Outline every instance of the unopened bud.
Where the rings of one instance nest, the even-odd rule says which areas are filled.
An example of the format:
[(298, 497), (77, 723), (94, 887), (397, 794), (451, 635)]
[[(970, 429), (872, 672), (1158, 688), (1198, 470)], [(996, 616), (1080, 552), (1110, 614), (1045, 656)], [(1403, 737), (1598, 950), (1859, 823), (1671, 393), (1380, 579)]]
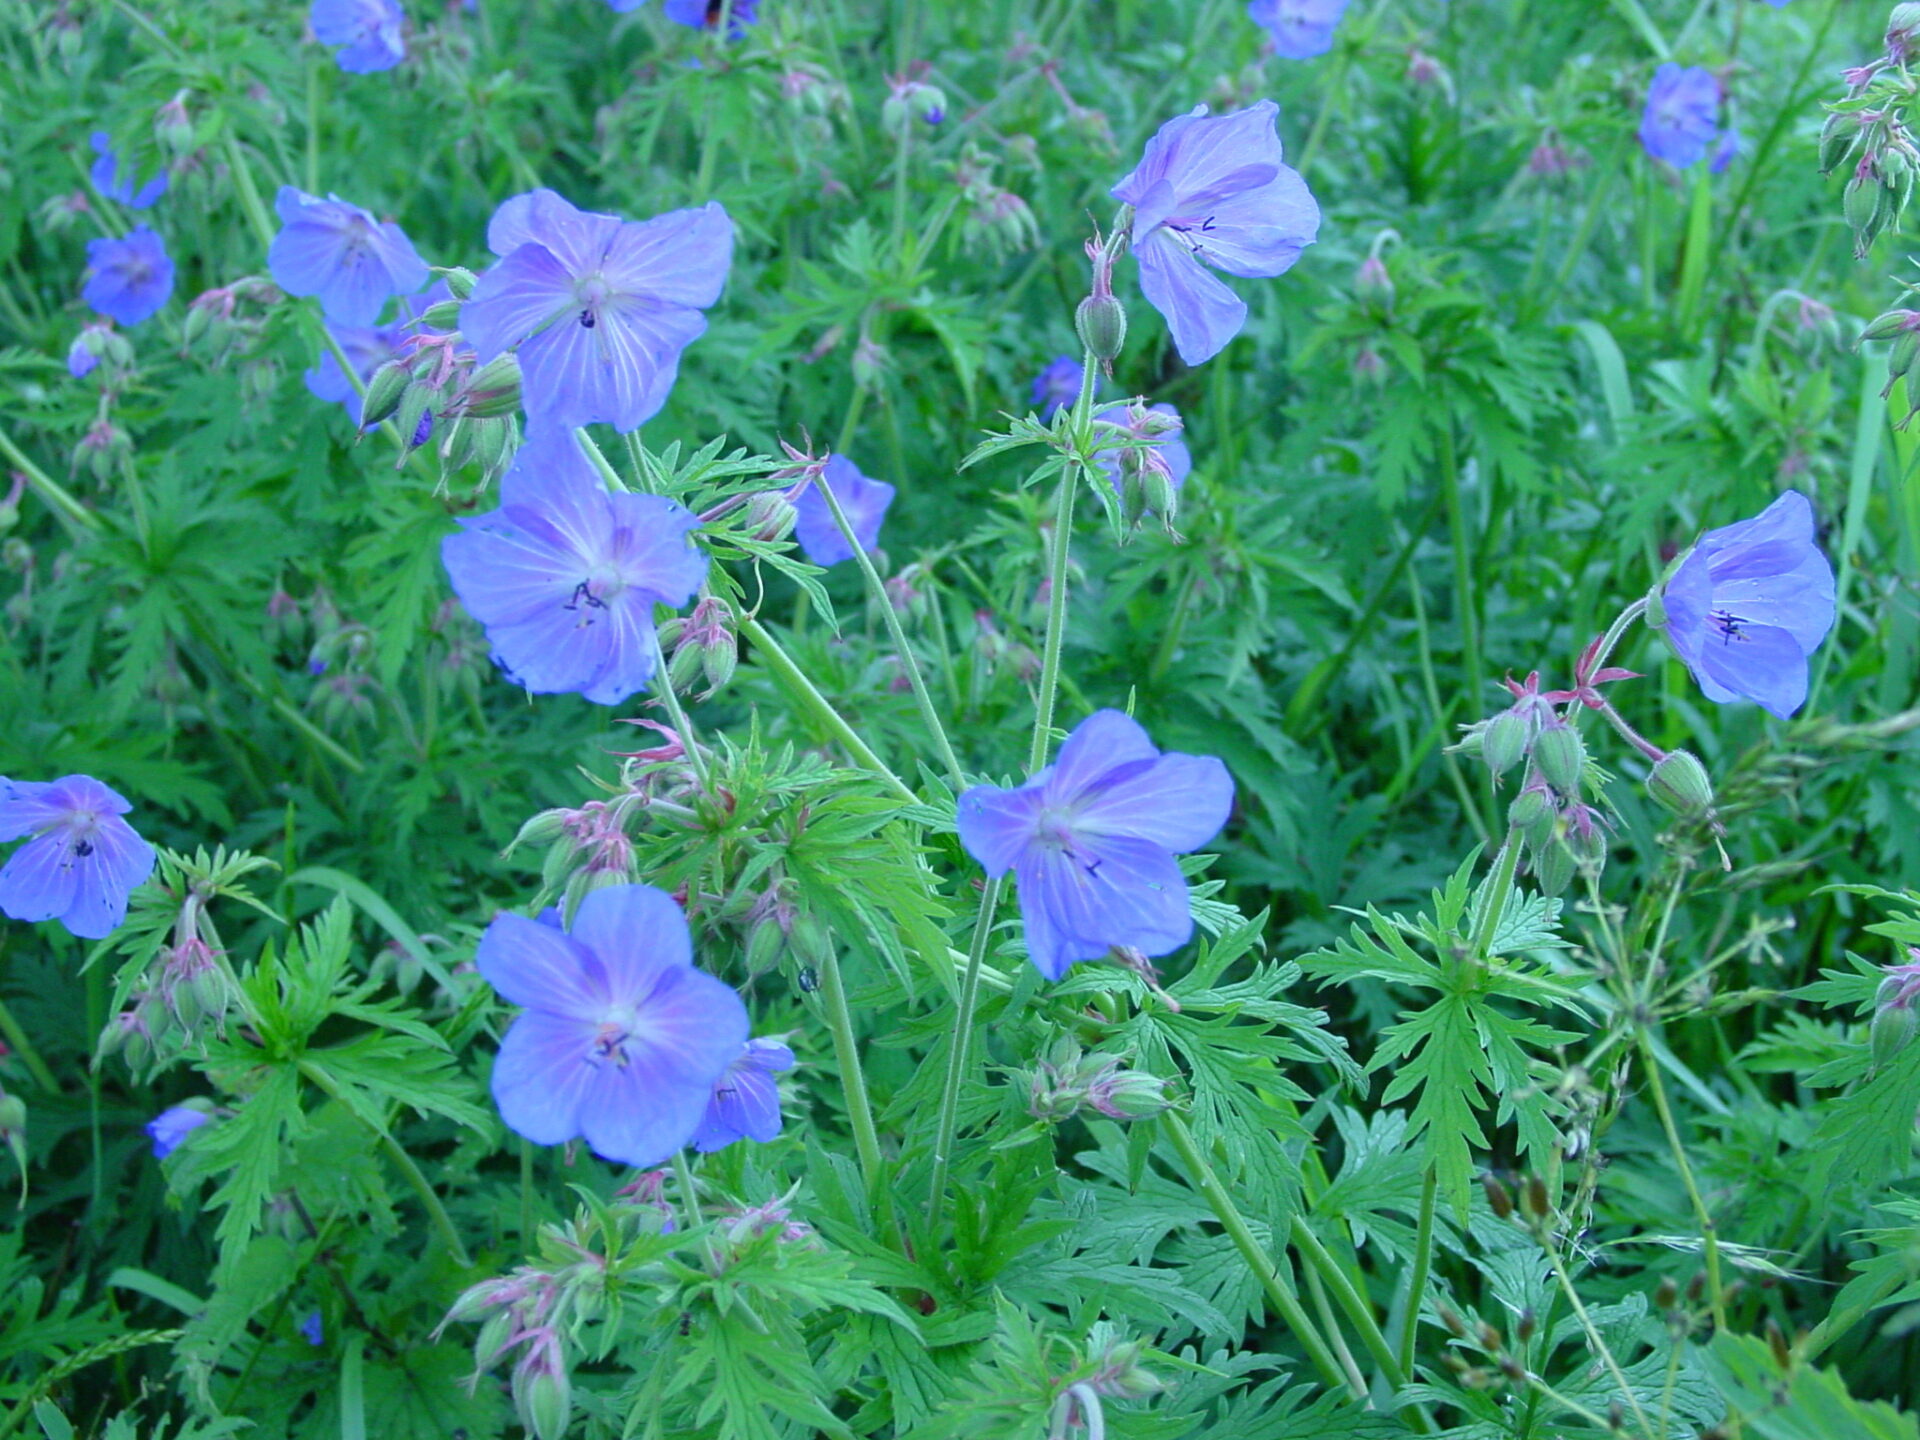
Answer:
[(1818, 168), (1821, 174), (1828, 175), (1842, 164), (1858, 142), (1862, 129), (1858, 116), (1852, 113), (1835, 113), (1829, 117), (1820, 135)]
[(1521, 1200), (1521, 1208), (1528, 1218), (1538, 1223), (1543, 1223), (1552, 1216), (1546, 1184), (1537, 1176), (1529, 1176), (1523, 1189)]
[(1889, 57), (1897, 63), (1903, 62), (1914, 52), (1916, 36), (1920, 36), (1920, 4), (1912, 3), (1896, 4), (1890, 14), (1885, 35), (1885, 41)]
[(1543, 844), (1550, 837), (1557, 810), (1550, 792), (1542, 785), (1530, 785), (1518, 794), (1508, 807), (1508, 826), (1536, 845)]
[(1647, 783), (1649, 793), (1663, 806), (1682, 818), (1705, 816), (1712, 808), (1713, 793), (1710, 779), (1702, 763), (1692, 753), (1674, 749), (1654, 765)]
[(1531, 1340), (1537, 1329), (1537, 1315), (1531, 1306), (1524, 1308), (1518, 1318), (1514, 1333), (1517, 1342), (1523, 1345)]
[(1481, 1181), (1490, 1208), (1497, 1218), (1504, 1220), (1510, 1218), (1513, 1212), (1513, 1203), (1510, 1191), (1492, 1174), (1482, 1174)]
[(455, 301), (464, 301), (471, 297), (478, 278), (474, 272), (463, 267), (447, 267), (439, 272), (446, 283), (449, 293)]
[(1910, 1006), (1879, 1009), (1874, 1015), (1870, 1029), (1870, 1041), (1873, 1066), (1876, 1070), (1883, 1067), (1908, 1046), (1920, 1024), (1920, 1015)]
[(568, 1428), (571, 1417), (570, 1381), (564, 1367), (557, 1363), (542, 1365), (521, 1376), (529, 1367), (516, 1374), (515, 1400), (523, 1425), (540, 1440), (561, 1440)]
[(1495, 777), (1501, 776), (1521, 760), (1527, 752), (1527, 723), (1511, 709), (1494, 717), (1487, 725), (1481, 735), (1481, 757)]
[(746, 524), (752, 539), (765, 542), (774, 542), (784, 539), (793, 529), (796, 518), (795, 508), (784, 491), (773, 490), (756, 493), (747, 499), (744, 510)]
[(1902, 308), (1898, 308), (1877, 316), (1859, 336), (1859, 341), (1895, 339), (1901, 335), (1920, 329), (1920, 312)]
[(361, 421), (362, 425), (373, 425), (389, 418), (397, 411), (412, 380), (411, 370), (407, 364), (399, 360), (389, 360), (376, 368), (368, 380), (362, 404)]
[(419, 317), (422, 324), (433, 329), (452, 330), (458, 327), (462, 301), (455, 299), (439, 301), (428, 307)]
[(1531, 754), (1541, 776), (1560, 793), (1570, 795), (1578, 793), (1581, 785), (1585, 762), (1584, 747), (1577, 732), (1563, 721), (1555, 721), (1542, 728), (1533, 743)]
[(461, 389), (461, 410), (464, 415), (478, 419), (496, 418), (517, 413), (521, 407), (522, 387), (522, 373), (517, 359), (512, 353), (504, 353), (476, 369)]
[(154, 122), (155, 139), (163, 151), (176, 160), (184, 157), (193, 147), (194, 127), (183, 103), (188, 91), (182, 90), (158, 109)]
[(1540, 891), (1547, 896), (1557, 896), (1563, 893), (1571, 882), (1577, 868), (1576, 858), (1563, 843), (1555, 840), (1535, 848), (1532, 855), (1534, 877)]
[(1370, 255), (1357, 267), (1353, 283), (1355, 297), (1365, 305), (1383, 311), (1390, 308), (1395, 297), (1395, 288), (1385, 264), (1377, 255)]
[(1679, 1288), (1671, 1277), (1663, 1277), (1656, 1288), (1654, 1302), (1657, 1310), (1668, 1311), (1675, 1309), (1679, 1302)]
[(1124, 344), (1127, 327), (1125, 310), (1118, 298), (1109, 294), (1104, 296), (1090, 296), (1080, 302), (1075, 315), (1076, 329), (1083, 343), (1098, 360), (1110, 361), (1119, 354)]

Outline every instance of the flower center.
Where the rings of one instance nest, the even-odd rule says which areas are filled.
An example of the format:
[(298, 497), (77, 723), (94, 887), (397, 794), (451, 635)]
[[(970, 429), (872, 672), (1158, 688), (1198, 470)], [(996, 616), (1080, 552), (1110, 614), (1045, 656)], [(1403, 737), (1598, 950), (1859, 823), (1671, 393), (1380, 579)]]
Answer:
[(575, 294), (582, 307), (578, 316), (578, 322), (583, 328), (592, 329), (597, 326), (601, 308), (613, 293), (611, 287), (601, 275), (595, 273), (584, 278), (575, 286)]
[(563, 603), (562, 609), (576, 613), (576, 627), (591, 625), (627, 587), (625, 577), (612, 566), (600, 565), (591, 570), (586, 577), (577, 583), (569, 599)]
[(1741, 628), (1748, 623), (1745, 619), (1725, 610), (1710, 612), (1709, 618), (1710, 624), (1723, 636), (1723, 643), (1729, 644), (1736, 640), (1742, 640), (1746, 638)]
[(620, 1068), (626, 1068), (630, 1059), (625, 1046), (632, 1037), (637, 1018), (631, 1006), (617, 1006), (605, 1013), (597, 1027), (587, 1058), (589, 1063), (597, 1065), (608, 1060)]
[(1073, 816), (1071, 811), (1063, 807), (1048, 806), (1041, 809), (1035, 820), (1035, 839), (1042, 845), (1050, 849), (1063, 852), (1072, 852), (1078, 848), (1077, 839), (1073, 826)]

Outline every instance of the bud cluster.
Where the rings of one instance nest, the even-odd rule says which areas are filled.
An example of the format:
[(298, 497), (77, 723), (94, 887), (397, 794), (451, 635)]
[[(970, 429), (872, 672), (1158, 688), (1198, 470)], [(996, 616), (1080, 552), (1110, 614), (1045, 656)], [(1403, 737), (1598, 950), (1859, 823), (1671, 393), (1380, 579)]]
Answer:
[(727, 604), (711, 594), (702, 595), (688, 616), (672, 618), (660, 626), (658, 637), (663, 650), (670, 652), (668, 667), (670, 680), (677, 691), (690, 691), (697, 677), (704, 680), (707, 688), (696, 699), (709, 699), (731, 681), (738, 663), (738, 643), (732, 627), (732, 614)]
[(213, 892), (209, 884), (197, 881), (188, 885), (175, 920), (170, 943), (161, 946), (130, 988), (131, 1005), (109, 1019), (97, 1042), (98, 1059), (119, 1053), (135, 1073), (164, 1069), (178, 1055), (194, 1048), (207, 1025), (220, 1035), (240, 1000), (205, 908)]
[(1876, 1071), (1884, 1067), (1908, 1046), (1920, 1024), (1920, 1014), (1916, 1014), (1913, 1001), (1920, 996), (1920, 948), (1909, 947), (1907, 963), (1888, 966), (1876, 992), (1870, 1032), (1872, 1063)]
[[(521, 1425), (539, 1440), (557, 1440), (567, 1432), (573, 1410), (565, 1340), (570, 1321), (597, 1311), (605, 1286), (605, 1258), (580, 1246), (575, 1259), (557, 1267), (521, 1266), (509, 1275), (480, 1282), (458, 1297), (434, 1335), (455, 1321), (478, 1321), (481, 1327), (474, 1346), (476, 1377), (518, 1350), (509, 1384)], [(543, 1241), (555, 1232), (548, 1226)]]
[(931, 127), (939, 125), (945, 118), (946, 97), (942, 91), (922, 79), (929, 68), (925, 62), (915, 62), (905, 73), (887, 76), (888, 96), (882, 106), (882, 121), (885, 129), (896, 134), (908, 134), (916, 121)]
[(969, 252), (982, 251), (995, 260), (1033, 248), (1039, 241), (1038, 223), (1025, 199), (995, 183), (994, 174), (997, 162), (973, 142), (968, 142), (954, 166), (954, 176), (968, 208), (962, 223), (963, 244)]
[(445, 277), (455, 299), (431, 306), (421, 318), (422, 325), (445, 333), (412, 335), (395, 358), (380, 365), (368, 379), (362, 406), (362, 424), (372, 426), (391, 419), (412, 450), (439, 436), (436, 451), (444, 472), (477, 464), (489, 482), (505, 470), (519, 444), (517, 416), (521, 403), (522, 379), (517, 358), (508, 351), (483, 364), (456, 329), (459, 305), (471, 292), (476, 277), (464, 270), (450, 270)]
[(1905, 380), (1908, 414), (1898, 422), (1896, 428), (1905, 429), (1920, 410), (1920, 311), (1896, 307), (1876, 317), (1860, 335), (1859, 341), (1891, 341), (1887, 353), (1887, 381), (1879, 395), (1887, 399), (1896, 384)]
[(1467, 1390), (1488, 1390), (1505, 1381), (1523, 1385), (1530, 1381), (1530, 1372), (1525, 1360), (1526, 1350), (1539, 1329), (1537, 1317), (1531, 1307), (1523, 1309), (1515, 1320), (1510, 1338), (1487, 1320), (1466, 1318), (1443, 1300), (1435, 1307), (1442, 1323), (1458, 1344), (1443, 1355), (1443, 1362)]
[(1180, 478), (1175, 476), (1161, 444), (1183, 432), (1183, 420), (1165, 407), (1152, 407), (1135, 398), (1118, 417), (1110, 414), (1095, 421), (1103, 449), (1115, 445), (1118, 465), (1122, 519), (1128, 530), (1138, 527), (1148, 512), (1158, 517), (1166, 534), (1179, 538), (1174, 525), (1179, 506), (1178, 493)]
[(1030, 1114), (1040, 1121), (1061, 1122), (1088, 1108), (1108, 1118), (1125, 1121), (1153, 1118), (1169, 1107), (1163, 1080), (1145, 1072), (1128, 1070), (1118, 1057), (1100, 1053), (1086, 1054), (1072, 1037), (1061, 1037), (1027, 1078)]
[(1515, 705), (1470, 731), (1459, 749), (1477, 752), (1497, 780), (1524, 761), (1522, 786), (1508, 808), (1508, 827), (1525, 848), (1528, 864), (1543, 894), (1562, 894), (1578, 870), (1597, 874), (1604, 865), (1607, 852), (1604, 818), (1584, 801), (1588, 757), (1578, 730), (1559, 714), (1558, 704), (1578, 698), (1575, 691), (1540, 692), (1538, 672), (1531, 672), (1523, 683), (1508, 677), (1503, 682), (1515, 698)]
[(1905, 3), (1893, 7), (1885, 34), (1885, 56), (1843, 72), (1849, 90), (1845, 98), (1832, 106), (1819, 140), (1819, 169), (1828, 176), (1845, 164), (1852, 168), (1843, 196), (1843, 213), (1854, 234), (1856, 258), (1863, 258), (1880, 233), (1895, 228), (1913, 192), (1920, 156), (1908, 119), (1917, 90), (1907, 71), (1907, 63), (1920, 47), (1920, 5)]

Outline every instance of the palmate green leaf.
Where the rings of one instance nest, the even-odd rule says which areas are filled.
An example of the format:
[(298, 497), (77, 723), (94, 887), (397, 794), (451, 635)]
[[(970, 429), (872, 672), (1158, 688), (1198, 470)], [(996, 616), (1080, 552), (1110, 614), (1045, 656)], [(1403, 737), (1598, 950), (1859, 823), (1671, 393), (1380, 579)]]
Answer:
[(1740, 1418), (1742, 1429), (1760, 1440), (1920, 1440), (1920, 1427), (1913, 1417), (1879, 1401), (1860, 1401), (1851, 1395), (1842, 1379), (1832, 1371), (1799, 1364), (1783, 1375), (1765, 1339), (1722, 1332), (1701, 1353), (1708, 1375)]
[(1856, 1185), (1874, 1187), (1913, 1166), (1914, 1114), (1920, 1103), (1920, 1045), (1908, 1045), (1853, 1092), (1828, 1103), (1804, 1157), (1809, 1187)]
[(278, 1189), (282, 1166), (293, 1142), (306, 1133), (307, 1121), (301, 1104), (299, 1078), (293, 1067), (268, 1068), (262, 1081), (228, 1119), (197, 1132), (190, 1148), (193, 1174), (225, 1174), (209, 1203), (224, 1211), (215, 1232), (221, 1252), (219, 1278), (224, 1282), (243, 1253), (247, 1242), (262, 1225), (266, 1203)]

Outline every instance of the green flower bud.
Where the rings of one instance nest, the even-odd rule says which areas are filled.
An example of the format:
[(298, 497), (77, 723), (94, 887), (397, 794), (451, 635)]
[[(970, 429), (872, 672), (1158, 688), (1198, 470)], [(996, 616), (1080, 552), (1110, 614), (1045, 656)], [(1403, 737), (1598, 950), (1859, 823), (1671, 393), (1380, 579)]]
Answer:
[(1851, 154), (1863, 129), (1855, 113), (1835, 113), (1829, 117), (1822, 130), (1819, 140), (1819, 170), (1822, 175), (1830, 175)]
[(516, 1372), (515, 1400), (523, 1426), (540, 1440), (561, 1440), (568, 1428), (571, 1417), (570, 1381), (565, 1370), (556, 1366), (537, 1368), (528, 1373), (524, 1369)]
[(1880, 1009), (1873, 1017), (1870, 1030), (1872, 1059), (1875, 1070), (1885, 1066), (1910, 1043), (1920, 1022), (1920, 1015), (1909, 1006)]
[(398, 360), (389, 360), (376, 368), (368, 381), (362, 407), (362, 424), (376, 424), (392, 416), (398, 409), (412, 379), (409, 365)]
[(437, 302), (426, 309), (419, 318), (423, 325), (440, 330), (450, 330), (458, 328), (460, 311), (462, 302), (455, 298)]
[(1527, 726), (1525, 721), (1511, 709), (1493, 717), (1481, 735), (1481, 757), (1495, 777), (1502, 775), (1524, 758), (1527, 750)]
[(1889, 340), (1920, 327), (1920, 312), (1904, 309), (1895, 309), (1876, 317), (1862, 333), (1858, 339), (1863, 342), (1869, 340)]
[(450, 294), (455, 301), (463, 302), (470, 298), (477, 283), (477, 274), (463, 267), (448, 267), (439, 271), (446, 283)]
[(1541, 786), (1529, 786), (1521, 791), (1510, 804), (1508, 812), (1509, 827), (1521, 833), (1536, 848), (1550, 837), (1557, 812), (1557, 808), (1550, 793)]
[(1687, 818), (1703, 816), (1711, 811), (1713, 800), (1711, 781), (1702, 763), (1689, 752), (1675, 749), (1655, 764), (1647, 782), (1649, 792), (1656, 801), (1677, 815)]
[(1573, 879), (1577, 866), (1575, 857), (1564, 844), (1556, 840), (1535, 848), (1533, 854), (1533, 866), (1536, 881), (1542, 893), (1549, 896), (1558, 896), (1564, 892)]
[(752, 538), (765, 542), (775, 542), (786, 538), (792, 531), (796, 518), (796, 511), (783, 490), (771, 490), (757, 493), (749, 498), (744, 508), (744, 519)]
[(1090, 296), (1080, 302), (1075, 317), (1076, 328), (1083, 343), (1097, 359), (1109, 361), (1116, 357), (1123, 347), (1127, 326), (1125, 310), (1118, 298), (1110, 295)]
[(1541, 776), (1558, 791), (1567, 795), (1577, 794), (1581, 785), (1585, 764), (1584, 747), (1577, 732), (1562, 720), (1545, 726), (1536, 737), (1531, 750), (1533, 760)]
[(17, 526), (19, 519), (19, 508), (15, 505), (0, 502), (0, 535), (5, 535)]
[(520, 408), (522, 379), (518, 361), (511, 353), (505, 353), (477, 369), (463, 386), (461, 407), (464, 414), (477, 419), (494, 418), (517, 413)]

